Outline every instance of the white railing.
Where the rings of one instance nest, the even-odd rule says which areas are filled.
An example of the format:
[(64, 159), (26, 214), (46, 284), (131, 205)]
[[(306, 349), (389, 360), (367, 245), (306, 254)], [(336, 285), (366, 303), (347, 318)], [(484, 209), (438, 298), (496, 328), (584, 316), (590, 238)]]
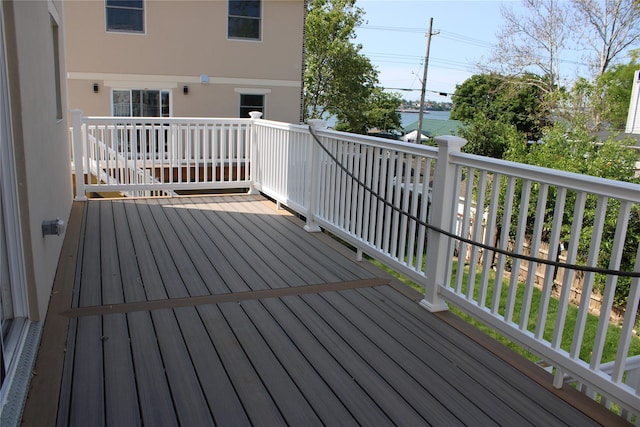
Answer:
[[(103, 141), (112, 139), (117, 150), (144, 170), (155, 170), (158, 164), (172, 171), (173, 180), (155, 176), (160, 182), (133, 186), (140, 189), (225, 188), (232, 186), (258, 190), (307, 218), (306, 230), (326, 229), (364, 252), (425, 287), (424, 306), (433, 311), (446, 309), (449, 302), (534, 352), (553, 368), (556, 388), (571, 382), (584, 392), (629, 419), (639, 416), (640, 355), (630, 351), (640, 296), (638, 278), (619, 278), (620, 274), (604, 274), (594, 269), (603, 266), (610, 270), (640, 271), (640, 247), (628, 227), (640, 211), (640, 186), (460, 153), (465, 140), (454, 137), (436, 138), (437, 148), (333, 131), (314, 123), (313, 135), (308, 127), (253, 119), (169, 119), (137, 121), (118, 118), (82, 118), (79, 140), (86, 144), (88, 133)], [(614, 337), (609, 331), (609, 316), (617, 289), (624, 280), (629, 284), (627, 308), (619, 334)], [(560, 243), (566, 245), (565, 263), (585, 266), (582, 299), (572, 301), (569, 292), (576, 270), (555, 265)], [(602, 314), (596, 321), (596, 336), (586, 336), (591, 290), (598, 284), (602, 289)], [(549, 243), (548, 260), (535, 259), (541, 241)], [(615, 360), (603, 359), (605, 344), (617, 347)], [(201, 179), (205, 165), (211, 165), (206, 179)], [(121, 182), (113, 188), (124, 190), (129, 187)], [(623, 265), (622, 260), (631, 258), (635, 265)], [(604, 247), (602, 235), (613, 236)], [(90, 153), (85, 145), (74, 151)], [(176, 178), (176, 170), (182, 170), (182, 181)], [(585, 218), (584, 212), (596, 212)]]
[[(76, 194), (82, 197), (88, 192), (148, 192), (152, 191), (170, 193), (180, 190), (238, 188), (249, 187), (248, 170), (250, 162), (249, 151), (251, 119), (161, 118), (100, 117), (82, 117), (80, 112), (75, 109), (72, 136), (75, 171), (81, 170), (97, 179), (85, 179), (83, 175), (76, 173)], [(89, 170), (87, 166), (92, 166), (95, 170)], [(79, 158), (75, 153), (82, 153)]]

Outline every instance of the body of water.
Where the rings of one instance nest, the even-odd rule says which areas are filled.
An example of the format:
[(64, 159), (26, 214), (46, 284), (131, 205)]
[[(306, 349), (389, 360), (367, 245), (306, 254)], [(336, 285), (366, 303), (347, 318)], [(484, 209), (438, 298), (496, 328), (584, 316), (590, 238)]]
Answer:
[[(419, 120), (419, 112), (400, 112), (401, 118), (401, 126), (405, 127)], [(428, 114), (423, 114), (423, 119), (433, 119), (448, 120), (450, 115), (450, 111), (428, 111)]]
[[(405, 127), (419, 120), (419, 112), (400, 112), (401, 120), (401, 126)], [(423, 119), (433, 119), (448, 120), (450, 115), (450, 111), (429, 111), (423, 115)], [(334, 126), (336, 121), (334, 116), (327, 119), (327, 124), (330, 128)]]

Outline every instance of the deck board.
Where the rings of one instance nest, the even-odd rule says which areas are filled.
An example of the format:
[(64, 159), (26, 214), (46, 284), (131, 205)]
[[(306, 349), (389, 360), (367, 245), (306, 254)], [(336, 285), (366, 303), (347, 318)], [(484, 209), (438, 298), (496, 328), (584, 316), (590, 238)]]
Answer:
[(375, 401), (354, 379), (340, 362), (335, 359), (330, 351), (318, 338), (309, 327), (305, 326), (286, 303), (281, 299), (268, 299), (261, 302), (265, 308), (287, 335), (294, 345), (332, 391), (336, 397), (346, 408), (359, 425), (391, 425), (391, 421), (386, 414)]
[(296, 384), (288, 374), (278, 359), (264, 340), (254, 325), (243, 310), (241, 304), (233, 303), (224, 303), (219, 305), (221, 313), (227, 320), (250, 362), (259, 373), (261, 379), (278, 409), (288, 425), (320, 426), (321, 422)]
[(371, 277), (366, 272), (358, 268), (354, 268), (354, 264), (341, 257), (329, 257), (326, 251), (319, 250), (316, 246), (308, 244), (306, 232), (299, 227), (278, 215), (265, 217), (263, 205), (255, 203), (242, 203), (237, 196), (231, 206), (238, 206), (237, 210), (248, 205), (249, 212), (257, 214), (252, 216), (252, 222), (264, 240), (273, 241), (279, 251), (298, 263), (304, 264), (318, 276), (318, 283), (354, 280)]
[(180, 425), (189, 426), (207, 426), (214, 425), (213, 419), (202, 391), (197, 374), (191, 361), (190, 357), (173, 311), (169, 309), (153, 310), (152, 317), (154, 326), (173, 401)]
[(249, 425), (249, 419), (223, 365), (210, 336), (207, 332), (197, 310), (191, 307), (180, 307), (174, 309), (175, 314), (192, 361), (204, 394), (213, 415), (215, 423), (219, 425)]
[[(435, 349), (456, 349), (449, 352), (449, 358), (466, 373), (482, 384), (492, 384), (496, 386), (494, 390), (488, 390), (494, 394), (499, 393), (497, 397), (529, 420), (546, 421), (550, 424), (554, 424), (560, 421), (556, 416), (562, 417), (562, 422), (571, 424), (577, 419), (584, 418), (582, 413), (572, 408), (565, 408), (561, 410), (558, 405), (564, 407), (564, 403), (555, 398), (524, 375), (509, 366), (503, 366), (498, 358), (475, 343), (470, 343), (459, 334), (446, 334), (447, 325), (430, 317), (424, 318), (419, 308), (411, 304), (405, 304), (405, 300), (400, 300), (395, 307), (395, 315), (411, 324), (415, 331), (422, 336), (422, 340), (426, 343), (433, 343)], [(393, 290), (381, 287), (375, 289), (385, 296), (390, 297)], [(584, 420), (585, 425), (588, 425), (588, 420)], [(548, 407), (549, 411), (541, 410)], [(526, 394), (521, 390), (527, 390)]]
[(244, 408), (251, 423), (267, 425), (284, 425), (284, 420), (274, 401), (270, 398), (268, 390), (265, 386), (244, 352), (226, 320), (217, 306), (199, 306), (198, 311), (211, 338), (215, 344), (222, 362), (240, 399), (243, 403)]
[(142, 219), (138, 211), (136, 202), (132, 200), (125, 200), (121, 202), (124, 205), (135, 253), (135, 259), (140, 275), (139, 280), (144, 292), (146, 300), (168, 299), (168, 295), (166, 290), (151, 248), (151, 242), (148, 238), (143, 226)]
[(116, 203), (112, 204), (115, 227), (115, 235), (119, 260), (120, 260), (120, 273), (122, 281), (122, 291), (126, 302), (146, 301), (145, 289), (143, 284), (132, 237), (132, 233), (126, 213), (124, 203)]
[(135, 368), (135, 376), (138, 389), (138, 399), (140, 403), (140, 415), (144, 425), (178, 425), (177, 419), (161, 355), (158, 346), (150, 312), (136, 312), (127, 314), (130, 334), (132, 354)]
[(135, 374), (132, 356), (126, 314), (115, 314), (103, 317), (103, 337), (104, 357), (106, 361), (115, 360), (119, 363), (104, 363), (105, 420), (107, 425), (140, 425), (138, 397), (136, 387)]
[[(70, 417), (69, 424), (74, 425), (89, 425), (95, 422), (101, 423), (105, 416), (104, 411), (104, 388), (102, 330), (102, 318), (95, 316), (82, 317), (78, 322), (75, 352), (72, 356), (74, 361), (73, 374), (74, 378), (70, 402)], [(89, 395), (92, 399), (86, 399)]]
[[(227, 195), (209, 197), (89, 201), (86, 205), (75, 262), (75, 291), (67, 307), (50, 314), (67, 319), (58, 323), (67, 329), (66, 354), (57, 376), (59, 396), (51, 400), (58, 417), (43, 424), (64, 426), (107, 425), (561, 425), (589, 426), (598, 424), (491, 351), (419, 305), (389, 283), (389, 278), (370, 265), (356, 262), (355, 257), (324, 236), (303, 231), (301, 221), (259, 196)], [(27, 413), (24, 419), (37, 420), (37, 414)], [(38, 358), (48, 356), (43, 349)]]
[(276, 321), (263, 305), (258, 301), (249, 301), (242, 304), (242, 308), (264, 340), (269, 349), (273, 350), (273, 355), (283, 367), (296, 386), (306, 398), (323, 424), (328, 425), (356, 425), (356, 421), (328, 384), (323, 379), (295, 345), (283, 329), (277, 325)]

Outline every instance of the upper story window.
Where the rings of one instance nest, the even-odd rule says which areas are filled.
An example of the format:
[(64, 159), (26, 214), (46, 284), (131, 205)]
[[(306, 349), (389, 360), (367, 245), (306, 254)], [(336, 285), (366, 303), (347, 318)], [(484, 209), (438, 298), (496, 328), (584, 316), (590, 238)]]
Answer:
[(228, 25), (228, 38), (238, 39), (261, 40), (261, 0), (229, 0)]
[(144, 0), (106, 0), (106, 27), (107, 31), (125, 32), (144, 33)]

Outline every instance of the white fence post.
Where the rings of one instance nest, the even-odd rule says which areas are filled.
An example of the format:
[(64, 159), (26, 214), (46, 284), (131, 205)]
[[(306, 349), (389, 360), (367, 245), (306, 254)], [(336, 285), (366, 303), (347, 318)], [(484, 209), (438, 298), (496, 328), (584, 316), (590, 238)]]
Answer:
[[(309, 169), (310, 173), (309, 179), (307, 180), (309, 187), (306, 191), (309, 198), (307, 202), (308, 210), (306, 217), (306, 224), (304, 229), (309, 232), (317, 232), (321, 231), (320, 227), (315, 223), (314, 218), (316, 210), (317, 199), (319, 191), (319, 180), (318, 176), (319, 172), (319, 166), (320, 148), (311, 135), (311, 146), (309, 152), (309, 159), (310, 165)], [(322, 129), (326, 129), (326, 121), (321, 119), (310, 119), (308, 122), (310, 128), (314, 130)]]
[[(252, 120), (250, 133), (251, 137), (250, 144), (250, 150), (249, 173), (250, 185), (249, 189), (248, 194), (259, 194), (255, 187), (255, 178), (257, 175), (257, 157), (256, 138), (257, 140), (255, 122), (262, 117), (263, 113), (258, 111), (252, 111), (248, 113)], [(247, 173), (245, 169), (245, 174)]]
[[(450, 231), (452, 222), (455, 218), (458, 195), (451, 190), (454, 186), (455, 172), (455, 167), (450, 165), (449, 158), (450, 153), (459, 151), (467, 143), (465, 139), (453, 136), (435, 137), (439, 150), (436, 166), (429, 215), (430, 224), (443, 230)], [(447, 263), (449, 251), (449, 237), (429, 229), (427, 243), (425, 274), (426, 278), (425, 295), (420, 304), (432, 312), (449, 310), (446, 302), (439, 297), (438, 292), (439, 287), (445, 286), (445, 279), (447, 271), (450, 267)]]
[[(82, 111), (78, 109), (71, 110), (72, 118), (72, 125), (73, 129), (72, 133), (73, 141), (73, 156), (75, 176), (76, 191), (76, 195), (75, 199), (79, 201), (85, 201), (87, 198), (85, 192), (84, 171), (84, 160), (82, 122)], [(90, 174), (89, 168), (87, 164), (87, 174)]]

